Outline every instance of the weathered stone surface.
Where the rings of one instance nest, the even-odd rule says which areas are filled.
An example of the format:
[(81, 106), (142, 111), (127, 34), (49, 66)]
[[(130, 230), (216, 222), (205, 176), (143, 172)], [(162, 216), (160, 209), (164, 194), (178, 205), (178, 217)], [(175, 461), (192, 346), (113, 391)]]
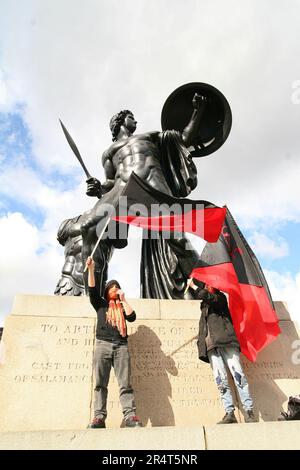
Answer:
[(262, 421), (272, 421), (277, 420), (281, 411), (286, 411), (288, 398), (291, 395), (299, 394), (300, 388), (300, 342), (299, 338), (300, 332), (299, 328), (296, 323), (289, 321), (280, 321), (281, 333), (278, 338), (261, 352), (257, 361), (252, 363), (243, 357), (244, 370), (248, 377), (251, 391), (254, 401), (256, 411)]
[[(90, 304), (88, 296), (71, 296), (37, 295), (20, 294), (15, 297), (12, 308), (11, 315), (26, 316), (43, 316), (66, 317), (81, 317), (96, 318), (96, 313), (94, 309)], [(160, 301), (156, 299), (128, 299), (128, 301), (132, 307), (136, 310), (139, 318), (156, 319), (160, 319)]]
[(205, 428), (206, 446), (207, 450), (300, 450), (300, 421), (289, 421), (289, 422), (255, 423), (243, 424), (219, 425)]
[(86, 318), (67, 318), (16, 316), (10, 316), (6, 319), (2, 341), (2, 356), (0, 368), (0, 396), (1, 410), (0, 431), (10, 431), (85, 428), (90, 415), (92, 356), (95, 320)]
[[(137, 408), (137, 413), (145, 425), (152, 426), (172, 425), (181, 426), (193, 426), (205, 423), (212, 424), (224, 413), (209, 365), (198, 360), (196, 342), (198, 323), (191, 320), (160, 320), (156, 321), (140, 320), (129, 326), (129, 344), (132, 366), (132, 384), (134, 389)], [(115, 378), (112, 374), (110, 381), (108, 401), (108, 426), (113, 426), (117, 423), (121, 424), (122, 415), (118, 395), (118, 386)]]
[(128, 299), (128, 302), (136, 312), (137, 316), (137, 318), (142, 319), (148, 319), (155, 320), (160, 319), (160, 300), (156, 299)]
[[(112, 429), (59, 431), (0, 433), (0, 450), (8, 449), (15, 450), (108, 450), (107, 452), (100, 455), (109, 455), (109, 450), (142, 450), (146, 449), (159, 450), (167, 450), (171, 449), (184, 450), (205, 450), (205, 444), (203, 427), (185, 428), (166, 427), (162, 428), (155, 428), (123, 429)], [(99, 463), (101, 463), (101, 458), (99, 454)]]
[[(1, 431), (85, 429), (89, 421), (92, 398), (92, 372), (93, 340), (96, 315), (86, 298), (45, 296), (20, 296), (24, 299), (15, 302), (14, 315), (7, 317), (1, 349), (0, 368), (0, 399), (2, 414), (0, 425)], [(128, 300), (137, 311), (138, 320), (132, 324), (128, 324), (130, 349), (132, 361), (132, 383), (134, 388), (138, 414), (146, 426), (188, 426), (213, 425), (225, 414), (209, 365), (198, 360), (196, 342), (200, 310), (198, 301), (170, 301)], [(281, 410), (286, 410), (288, 396), (300, 393), (300, 349), (299, 330), (293, 322), (286, 319), (281, 322), (282, 334), (260, 354), (257, 362), (253, 364), (244, 358), (243, 362), (254, 400), (256, 413), (262, 421), (277, 420)], [(122, 423), (122, 412), (119, 402), (118, 386), (112, 370), (109, 387), (107, 428), (119, 428)], [(241, 412), (237, 411), (238, 420), (243, 420)], [(154, 319), (161, 314), (164, 319)], [(195, 305), (199, 313), (196, 317)], [(172, 310), (175, 319), (171, 319)]]
[(0, 432), (0, 450), (8, 449), (13, 450), (103, 450), (100, 457), (99, 453), (99, 463), (101, 456), (106, 456), (113, 450), (137, 450), (141, 449), (150, 450), (235, 450), (300, 450), (300, 421), (291, 421), (289, 422), (280, 422), (222, 425), (218, 425), (210, 427), (160, 427), (128, 430), (128, 429), (77, 430), (59, 431), (21, 432)]
[(200, 312), (200, 306), (199, 301), (191, 300), (160, 300), (160, 304), (161, 318), (163, 320), (169, 319), (176, 320), (190, 320), (192, 319), (199, 320)]
[(43, 316), (66, 317), (90, 317), (95, 318), (95, 311), (91, 305), (87, 296), (66, 296), (44, 295), (38, 295), (20, 294), (15, 297), (13, 304), (11, 313), (12, 315), (27, 316)]

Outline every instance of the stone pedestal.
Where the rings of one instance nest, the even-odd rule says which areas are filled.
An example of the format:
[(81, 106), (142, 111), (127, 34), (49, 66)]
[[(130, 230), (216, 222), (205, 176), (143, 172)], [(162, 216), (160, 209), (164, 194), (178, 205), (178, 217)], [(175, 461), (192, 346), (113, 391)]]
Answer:
[[(93, 393), (92, 362), (96, 315), (87, 297), (27, 296), (21, 295), (16, 297), (11, 314), (6, 319), (1, 346), (0, 371), (0, 402), (1, 410), (0, 431), (36, 431), (85, 429), (90, 419)], [(145, 426), (186, 426), (213, 425), (225, 414), (209, 365), (199, 361), (197, 355), (196, 339), (200, 312), (198, 301), (148, 300), (130, 299), (129, 303), (136, 309), (138, 321), (128, 325), (129, 345), (132, 363), (132, 382), (134, 390), (138, 414)], [(299, 328), (291, 321), (283, 302), (276, 302), (276, 309), (279, 317), (282, 334), (261, 353), (255, 364), (243, 359), (257, 413), (262, 421), (276, 421), (281, 410), (285, 410), (289, 395), (300, 394), (300, 349)], [(119, 404), (117, 384), (112, 370), (109, 387), (107, 428), (119, 428), (122, 422), (122, 411)], [(238, 411), (238, 420), (243, 421), (242, 413)]]

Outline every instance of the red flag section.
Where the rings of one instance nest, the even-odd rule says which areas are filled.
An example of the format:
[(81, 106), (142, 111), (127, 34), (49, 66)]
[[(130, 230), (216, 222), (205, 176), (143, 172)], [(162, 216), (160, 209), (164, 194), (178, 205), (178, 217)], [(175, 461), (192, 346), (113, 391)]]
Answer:
[(117, 215), (111, 218), (116, 221), (134, 225), (139, 227), (153, 231), (168, 232), (188, 232), (201, 237), (210, 242), (216, 242), (220, 234), (225, 218), (226, 212), (226, 208), (220, 208), (207, 201), (175, 198), (167, 194), (161, 192), (151, 187), (136, 175), (133, 172), (128, 182), (122, 193), (122, 197), (127, 199), (121, 199), (117, 208)]
[(229, 306), (235, 330), (241, 346), (241, 350), (249, 360), (255, 361), (258, 353), (275, 339), (280, 332), (278, 321), (270, 293), (262, 270), (257, 259), (235, 222), (227, 208), (227, 215), (218, 242), (213, 244), (207, 243), (202, 253), (201, 258), (193, 270), (191, 276), (203, 282), (229, 294)]

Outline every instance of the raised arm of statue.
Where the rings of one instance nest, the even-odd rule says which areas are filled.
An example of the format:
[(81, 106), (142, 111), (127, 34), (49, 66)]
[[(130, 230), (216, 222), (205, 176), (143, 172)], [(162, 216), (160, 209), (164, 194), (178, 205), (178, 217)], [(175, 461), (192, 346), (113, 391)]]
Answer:
[(104, 191), (100, 182), (97, 178), (91, 177), (86, 180), (87, 185), (87, 189), (86, 194), (91, 197), (98, 197), (99, 200), (101, 198)]
[(199, 126), (201, 122), (201, 118), (203, 114), (207, 100), (205, 96), (195, 93), (192, 102), (194, 110), (192, 115), (190, 121), (185, 128), (182, 133), (182, 138), (184, 143), (186, 147), (192, 146), (197, 136), (199, 130)]
[(114, 185), (115, 181), (115, 177), (116, 171), (114, 167), (112, 162), (111, 157), (108, 151), (105, 151), (102, 156), (102, 162), (105, 173), (106, 179), (104, 183), (102, 185), (103, 192), (106, 193), (110, 191)]

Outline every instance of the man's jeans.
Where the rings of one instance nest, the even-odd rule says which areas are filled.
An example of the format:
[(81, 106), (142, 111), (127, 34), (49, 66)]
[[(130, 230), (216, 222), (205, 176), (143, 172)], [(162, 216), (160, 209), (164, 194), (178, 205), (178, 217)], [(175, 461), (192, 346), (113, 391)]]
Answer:
[(248, 382), (241, 365), (239, 352), (236, 348), (230, 347), (224, 347), (222, 348), (216, 348), (208, 352), (209, 359), (213, 372), (216, 383), (220, 392), (222, 401), (226, 412), (231, 412), (235, 409), (232, 395), (229, 387), (226, 366), (228, 367), (236, 385), (241, 402), (245, 411), (253, 410), (253, 402), (249, 392)]
[(93, 363), (95, 380), (94, 397), (94, 416), (105, 420), (107, 413), (107, 396), (108, 392), (107, 388), (109, 381), (111, 367), (113, 366), (119, 386), (120, 396), (120, 401), (123, 411), (124, 419), (134, 416), (136, 409), (134, 401), (133, 390), (130, 383), (130, 359), (127, 344), (122, 344), (96, 339), (96, 343)]

